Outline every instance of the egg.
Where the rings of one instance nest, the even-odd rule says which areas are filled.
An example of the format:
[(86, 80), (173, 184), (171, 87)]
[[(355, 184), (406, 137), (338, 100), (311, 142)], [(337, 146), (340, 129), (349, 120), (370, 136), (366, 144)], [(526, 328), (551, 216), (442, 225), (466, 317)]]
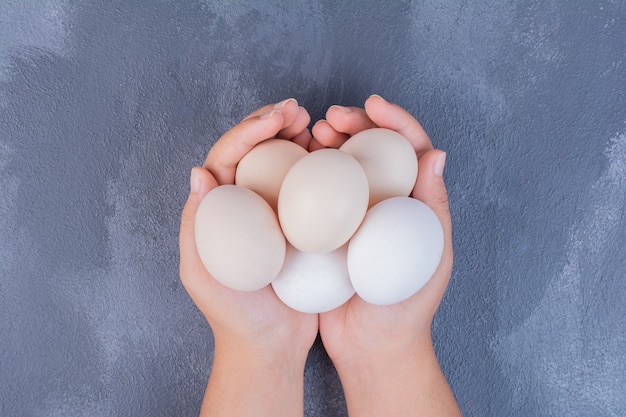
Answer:
[(310, 253), (321, 253), (335, 250), (347, 242), (359, 226), (368, 207), (369, 191), (366, 174), (355, 158), (341, 151), (334, 149), (322, 149), (304, 156), (293, 165), (285, 177), (279, 194), (278, 209), (280, 224), (287, 239), (297, 250)]
[(299, 251), (292, 246), (288, 245), (284, 266), (278, 276), (271, 284), (275, 292), (282, 302), (295, 310), (306, 313), (323, 313), (339, 307), (352, 297), (354, 290), (349, 279), (347, 267), (347, 244), (333, 251), (319, 254), (306, 253)]
[(203, 199), (198, 208), (194, 224), (197, 250), (201, 260), (208, 272), (217, 280), (229, 288), (244, 291), (256, 290), (267, 286), (280, 272), (285, 258), (286, 250), (286, 242), (274, 212), (267, 202), (257, 194), (245, 188), (235, 185), (221, 185), (210, 191)]
[(394, 131), (382, 128), (372, 128), (351, 136), (339, 149), (353, 156), (363, 168), (367, 176), (369, 187), (369, 207), (385, 199), (398, 196), (408, 196), (411, 192), (416, 181), (418, 162), (415, 152), (411, 144), (400, 134)]
[(282, 139), (268, 139), (258, 144), (241, 159), (237, 166), (235, 184), (250, 189), (265, 199), (276, 212), (280, 188), (287, 173), (296, 161), (308, 154), (304, 148), (290, 141)]
[(349, 242), (347, 260), (349, 275), (356, 293), (364, 300), (372, 304), (387, 305), (401, 302), (419, 291), (429, 280), (438, 266), (443, 253), (444, 239), (443, 229), (435, 213), (425, 204), (415, 199), (407, 197), (394, 197), (380, 202), (369, 210), (361, 226)]

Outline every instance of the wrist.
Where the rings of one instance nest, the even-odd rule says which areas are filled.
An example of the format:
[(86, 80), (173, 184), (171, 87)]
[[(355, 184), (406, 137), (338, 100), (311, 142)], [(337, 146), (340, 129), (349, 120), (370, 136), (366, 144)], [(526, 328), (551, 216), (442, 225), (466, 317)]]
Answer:
[(409, 370), (416, 371), (422, 368), (432, 366), (433, 362), (438, 364), (431, 339), (427, 338), (416, 340), (412, 343), (403, 344), (391, 343), (382, 347), (378, 346), (374, 349), (362, 348), (356, 348), (351, 352), (332, 359), (340, 377), (347, 382), (357, 379), (364, 381), (370, 384), (380, 380), (388, 375), (395, 376)]
[(372, 335), (370, 334), (363, 338), (355, 338), (350, 341), (344, 340), (340, 349), (328, 353), (338, 371), (344, 369), (348, 371), (375, 366), (385, 366), (387, 362), (391, 362), (389, 365), (401, 360), (436, 360), (430, 330), (427, 328), (421, 331), (411, 334), (407, 331), (400, 334)]
[(214, 360), (214, 364), (220, 362), (231, 364), (239, 368), (266, 370), (284, 369), (285, 370), (303, 371), (308, 353), (308, 348), (296, 346), (291, 346), (287, 343), (283, 344), (270, 344), (228, 340), (230, 341), (222, 341), (216, 337), (215, 341)]
[(219, 416), (226, 415), (249, 416), (284, 416), (303, 415), (304, 371), (306, 356), (296, 350), (285, 349), (281, 352), (252, 345), (246, 347), (236, 343), (222, 343), (216, 341), (215, 354), (208, 385), (202, 409), (201, 416)]
[(362, 416), (370, 416), (385, 415), (393, 410), (394, 415), (401, 416), (406, 415), (396, 407), (402, 404), (411, 404), (416, 396), (422, 395), (429, 386), (428, 380), (433, 368), (439, 368), (432, 349), (426, 346), (421, 346), (409, 351), (363, 358), (342, 364), (337, 369), (345, 394), (349, 415)]
[(460, 415), (454, 396), (447, 383), (439, 365), (432, 343), (424, 341), (405, 351), (396, 350), (393, 354), (389, 353), (349, 360), (337, 365), (337, 369), (344, 391), (349, 414), (362, 417), (386, 415), (393, 415), (398, 417), (423, 415), (456, 416)]

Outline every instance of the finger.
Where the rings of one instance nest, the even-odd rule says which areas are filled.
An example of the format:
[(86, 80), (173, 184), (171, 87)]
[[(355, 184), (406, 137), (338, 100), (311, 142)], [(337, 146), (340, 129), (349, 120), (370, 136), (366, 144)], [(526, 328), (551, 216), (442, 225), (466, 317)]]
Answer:
[(309, 124), (311, 120), (309, 113), (303, 107), (299, 107), (294, 117), (292, 122), (288, 124), (288, 120), (286, 116), (283, 124), (285, 127), (276, 135), (278, 138), (291, 139), (305, 130)]
[(426, 152), (419, 160), (417, 181), (411, 196), (423, 202), (434, 211), (442, 225), (444, 233), (444, 257), (441, 263), (451, 268), (452, 264), (452, 229), (447, 190), (442, 176), (446, 158), (446, 153), (440, 150), (433, 150)]
[(309, 130), (305, 128), (301, 133), (295, 136), (290, 140), (307, 150), (310, 142), (312, 138), (312, 136)]
[(428, 136), (420, 124), (411, 114), (401, 107), (395, 104), (388, 102), (378, 95), (373, 95), (365, 101), (365, 110), (370, 119), (380, 127), (387, 128), (396, 131), (405, 137), (413, 146), (419, 158), (426, 152), (434, 148)]
[(297, 112), (298, 104), (296, 98), (289, 98), (280, 102), (268, 104), (256, 110), (244, 118), (243, 121), (251, 118), (255, 118), (272, 111), (273, 110), (280, 110), (284, 113), (288, 113), (293, 112), (294, 114)]
[(377, 126), (368, 116), (364, 109), (356, 107), (346, 107), (337, 105), (333, 105), (328, 110), (326, 114), (326, 119), (331, 126), (337, 131), (351, 135), (358, 133), (364, 130), (377, 127)]
[(324, 147), (338, 148), (349, 138), (348, 134), (339, 132), (334, 129), (326, 120), (320, 120), (316, 122), (312, 129), (312, 133), (317, 143)]
[(213, 175), (219, 184), (234, 184), (236, 167), (242, 157), (252, 149), (257, 144), (264, 140), (274, 137), (283, 127), (283, 123), (284, 119), (281, 110), (273, 109), (262, 115), (246, 119), (225, 133), (215, 144), (211, 149), (207, 157), (203, 166)]
[(198, 207), (206, 194), (218, 185), (214, 177), (205, 169), (198, 167), (192, 169), (190, 181), (190, 192), (186, 203), (182, 211), (179, 240), (180, 256), (180, 274), (182, 283), (193, 298), (195, 294), (209, 282), (213, 282), (201, 261), (196, 246), (194, 229), (195, 219)]
[(313, 137), (310, 142), (308, 147), (308, 151), (311, 152), (318, 150), (327, 148), (324, 145), (317, 141), (315, 137)]

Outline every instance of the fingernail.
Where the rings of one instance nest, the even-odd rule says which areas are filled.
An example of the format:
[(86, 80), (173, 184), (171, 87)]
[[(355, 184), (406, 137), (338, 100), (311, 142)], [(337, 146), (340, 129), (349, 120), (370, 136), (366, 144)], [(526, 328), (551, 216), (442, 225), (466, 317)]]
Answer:
[(387, 102), (384, 98), (377, 94), (374, 94), (370, 96), (370, 98), (374, 97), (379, 99), (380, 100), (386, 103)]
[(292, 101), (297, 103), (296, 99), (294, 98), (290, 98), (288, 99), (287, 99), (275, 104), (273, 107), (273, 109), (282, 109), (288, 102)]
[(347, 113), (351, 113), (352, 111), (353, 110), (348, 107), (346, 107), (338, 105), (333, 105), (329, 108), (336, 108), (341, 110), (342, 112)]
[(442, 152), (436, 159), (433, 168), (434, 174), (437, 176), (443, 176), (444, 166), (445, 168), (446, 156), (447, 156), (445, 152)]
[(316, 121), (313, 126), (314, 126), (321, 123), (327, 123), (326, 119), (320, 119)]
[(260, 116), (260, 119), (266, 119), (271, 118), (274, 114), (279, 113), (280, 113), (280, 110), (272, 110)]
[(200, 191), (201, 185), (201, 179), (197, 167), (196, 167), (191, 170), (190, 181), (190, 189), (191, 193), (197, 193)]

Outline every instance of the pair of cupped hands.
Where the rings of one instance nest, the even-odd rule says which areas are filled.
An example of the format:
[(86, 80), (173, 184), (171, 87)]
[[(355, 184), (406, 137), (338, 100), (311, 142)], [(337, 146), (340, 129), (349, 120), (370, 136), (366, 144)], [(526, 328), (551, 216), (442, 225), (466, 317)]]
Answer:
[[(182, 213), (180, 236), (180, 274), (184, 287), (210, 324), (214, 335), (216, 354), (241, 355), (274, 364), (292, 360), (303, 368), (307, 355), (319, 332), (325, 348), (343, 381), (343, 373), (362, 367), (370, 361), (385, 362), (419, 350), (432, 351), (431, 325), (450, 278), (453, 260), (450, 217), (446, 190), (442, 176), (446, 154), (434, 149), (429, 138), (417, 120), (400, 106), (373, 95), (365, 101), (364, 108), (333, 106), (328, 109), (325, 120), (319, 120), (309, 132), (310, 114), (293, 99), (267, 105), (253, 112), (221, 137), (210, 150), (202, 167), (192, 168), (190, 183), (190, 193)], [(428, 205), (437, 215), (443, 226), (445, 240), (443, 257), (433, 277), (418, 293), (398, 304), (382, 306), (368, 304), (355, 295), (341, 307), (323, 314), (307, 314), (296, 311), (283, 304), (269, 286), (257, 291), (243, 292), (232, 290), (217, 282), (205, 269), (197, 252), (194, 235), (194, 220), (198, 206), (205, 195), (218, 185), (234, 184), (236, 167), (241, 158), (257, 144), (269, 138), (290, 140), (311, 151), (327, 147), (337, 148), (352, 135), (375, 126), (397, 131), (413, 145), (419, 162), (417, 180), (411, 195)]]

